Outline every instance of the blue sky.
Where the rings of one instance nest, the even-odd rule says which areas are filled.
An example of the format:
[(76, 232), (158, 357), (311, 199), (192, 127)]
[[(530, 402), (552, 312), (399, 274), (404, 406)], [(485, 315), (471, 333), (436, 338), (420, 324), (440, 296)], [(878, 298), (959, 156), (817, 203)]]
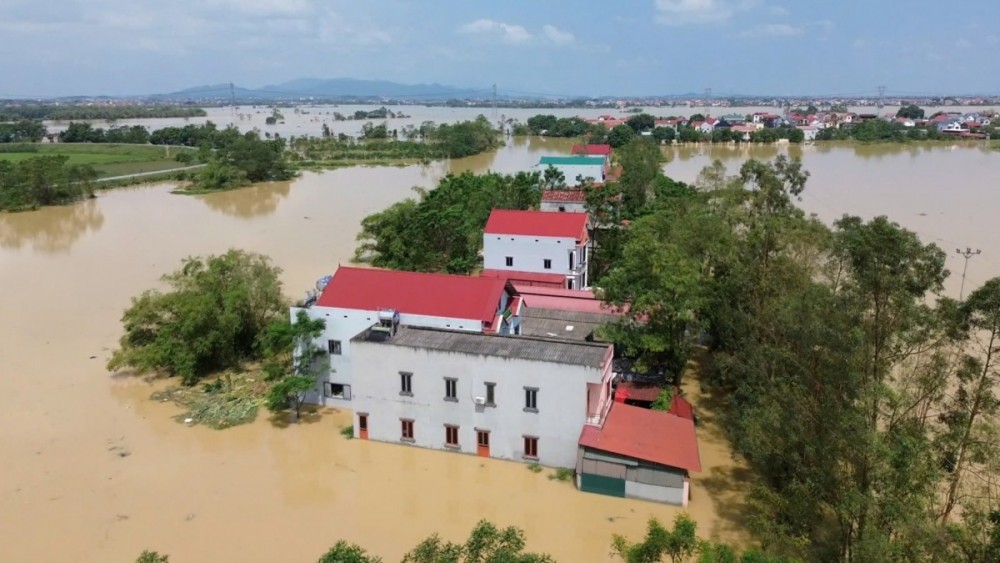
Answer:
[(878, 85), (886, 85), (888, 95), (927, 93), (998, 93), (1000, 69), (1000, 0), (725, 0), (347, 0), (0, 0), (0, 97), (87, 94), (131, 95), (173, 91), (192, 86), (233, 81), (241, 86), (256, 87), (302, 77), (383, 79), (409, 83), (430, 82), (480, 89), (495, 82), (502, 92), (603, 95), (658, 95), (713, 90), (714, 95), (741, 94), (873, 95)]

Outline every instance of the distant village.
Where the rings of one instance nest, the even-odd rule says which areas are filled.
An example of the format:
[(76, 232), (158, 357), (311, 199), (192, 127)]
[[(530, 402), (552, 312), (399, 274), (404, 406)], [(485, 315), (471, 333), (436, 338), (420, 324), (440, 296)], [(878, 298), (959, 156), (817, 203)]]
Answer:
[[(693, 407), (663, 374), (637, 373), (611, 342), (601, 339), (599, 326), (619, 319), (625, 311), (608, 307), (589, 285), (588, 268), (594, 224), (584, 209), (581, 187), (575, 180), (546, 188), (540, 211), (493, 210), (483, 230), (482, 270), (478, 275), (468, 276), (343, 266), (321, 279), (291, 313), (325, 321), (325, 331), (317, 343), (327, 352), (330, 369), (310, 402), (353, 410), (355, 438), (572, 469), (579, 490), (686, 506), (691, 498), (690, 473), (702, 470)], [(565, 178), (585, 177), (601, 183), (620, 171), (613, 167), (609, 145), (576, 145), (573, 156), (544, 156), (535, 167), (562, 171)]]

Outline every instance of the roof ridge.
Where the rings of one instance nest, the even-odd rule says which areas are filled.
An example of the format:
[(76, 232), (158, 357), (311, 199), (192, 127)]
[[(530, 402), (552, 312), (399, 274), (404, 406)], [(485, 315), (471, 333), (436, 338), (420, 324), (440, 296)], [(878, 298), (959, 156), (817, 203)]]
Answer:
[(409, 330), (459, 334), (474, 337), (508, 338), (516, 340), (534, 341), (558, 344), (562, 344), (579, 345), (594, 348), (607, 348), (610, 344), (594, 342), (525, 335), (508, 335), (495, 333), (475, 332), (454, 329), (408, 325), (401, 324), (400, 328), (404, 327)]

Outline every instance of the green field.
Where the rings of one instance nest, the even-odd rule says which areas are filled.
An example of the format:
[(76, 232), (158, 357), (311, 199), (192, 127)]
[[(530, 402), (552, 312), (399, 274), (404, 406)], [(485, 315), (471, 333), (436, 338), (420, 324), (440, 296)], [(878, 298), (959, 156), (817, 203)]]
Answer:
[[(87, 143), (77, 144), (60, 143), (28, 145), (32, 148), (23, 152), (0, 152), (0, 159), (16, 163), (28, 159), (40, 156), (63, 155), (68, 157), (70, 164), (92, 165), (101, 178), (148, 172), (163, 171), (189, 166), (190, 164), (179, 162), (174, 159), (178, 151), (193, 151), (193, 149), (144, 145), (91, 144)], [(6, 147), (15, 151), (19, 147)]]

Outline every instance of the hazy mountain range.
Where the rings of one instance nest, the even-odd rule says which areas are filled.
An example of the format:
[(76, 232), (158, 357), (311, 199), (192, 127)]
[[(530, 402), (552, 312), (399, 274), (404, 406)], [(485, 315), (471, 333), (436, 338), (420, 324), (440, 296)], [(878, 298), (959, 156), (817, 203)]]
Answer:
[(320, 79), (313, 78), (302, 78), (256, 88), (231, 87), (229, 83), (199, 86), (171, 93), (154, 95), (149, 98), (167, 100), (199, 100), (212, 99), (227, 100), (234, 95), (238, 100), (257, 99), (345, 98), (355, 97), (362, 98), (427, 99), (461, 98), (465, 99), (486, 98), (493, 96), (491, 91), (466, 89), (433, 83), (429, 84), (405, 84), (380, 80), (363, 80), (348, 78)]

